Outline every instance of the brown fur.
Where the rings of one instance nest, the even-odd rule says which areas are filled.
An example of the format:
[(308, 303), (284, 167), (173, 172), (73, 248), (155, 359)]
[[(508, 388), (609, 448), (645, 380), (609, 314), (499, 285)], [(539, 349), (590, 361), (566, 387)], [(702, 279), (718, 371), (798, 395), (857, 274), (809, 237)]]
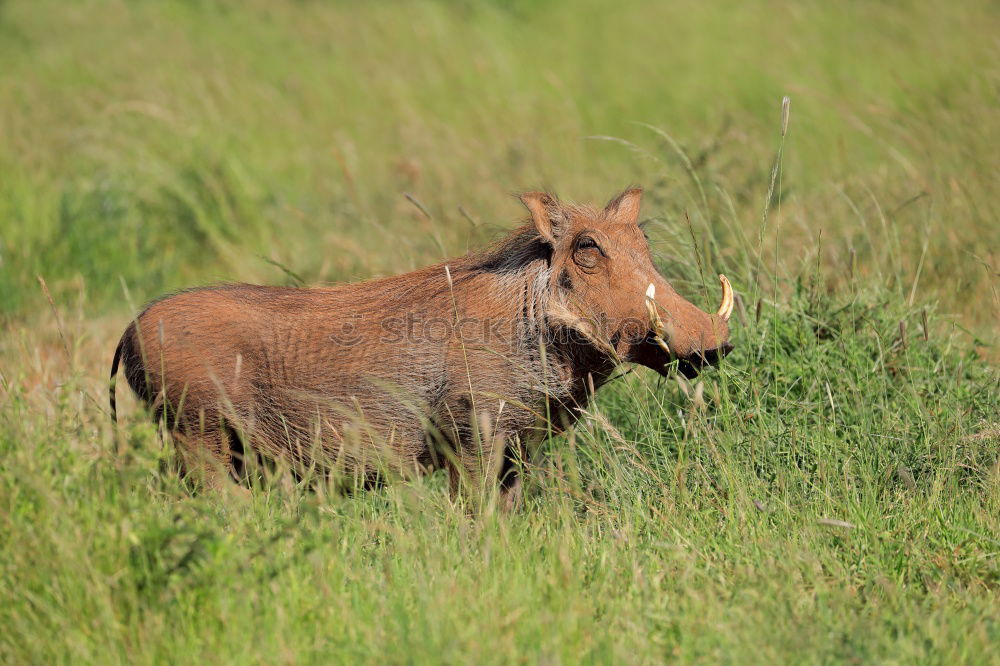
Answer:
[(231, 284), (180, 292), (149, 305), (127, 328), (114, 355), (112, 380), (121, 361), (129, 385), (174, 434), (187, 469), (199, 468), (210, 485), (222, 484), (220, 471), (240, 476), (243, 453), (286, 460), (294, 465), (368, 475), (387, 469), (404, 474), (445, 466), (452, 470), (452, 482), (494, 480), (509, 503), (516, 501), (520, 486), (517, 462), (527, 455), (526, 445), (541, 427), (571, 425), (593, 389), (602, 386), (619, 362), (639, 362), (666, 374), (667, 355), (652, 342), (644, 295), (649, 284), (654, 283), (670, 347), (689, 373), (729, 351), (727, 322), (703, 312), (679, 296), (656, 271), (637, 221), (641, 190), (631, 188), (600, 210), (561, 204), (549, 195), (534, 192), (521, 196), (533, 220), (488, 249), (403, 275), (334, 287), (305, 289)]

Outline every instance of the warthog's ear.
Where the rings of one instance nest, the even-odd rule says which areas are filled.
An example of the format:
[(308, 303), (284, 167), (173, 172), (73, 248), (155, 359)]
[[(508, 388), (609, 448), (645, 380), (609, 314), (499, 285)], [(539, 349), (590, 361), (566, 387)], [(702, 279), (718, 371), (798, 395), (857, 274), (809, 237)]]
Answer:
[(633, 224), (637, 222), (640, 208), (643, 191), (641, 187), (633, 187), (627, 189), (609, 202), (604, 209), (604, 213), (606, 218), (622, 223)]
[(530, 212), (535, 226), (540, 235), (548, 241), (554, 244), (566, 227), (566, 220), (559, 202), (554, 197), (542, 192), (528, 192), (520, 195), (520, 199)]

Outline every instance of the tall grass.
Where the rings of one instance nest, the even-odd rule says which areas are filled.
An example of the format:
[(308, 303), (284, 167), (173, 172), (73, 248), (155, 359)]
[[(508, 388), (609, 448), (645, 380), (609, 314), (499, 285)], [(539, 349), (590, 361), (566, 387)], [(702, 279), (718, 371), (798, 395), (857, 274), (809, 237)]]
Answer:
[[(996, 10), (989, 4), (706, 5), (699, 3), (271, 3), (9, 2), (0, 5), (0, 535), (0, 660), (11, 663), (307, 662), (800, 662), (859, 661), (988, 662), (1000, 637), (1000, 379), (994, 367), (997, 321), (997, 118)], [(726, 272), (742, 298), (735, 315), (734, 352), (720, 370), (689, 383), (638, 370), (606, 387), (570, 434), (545, 440), (533, 462), (524, 512), (471, 516), (451, 503), (441, 474), (348, 496), (270, 476), (248, 501), (190, 493), (169, 470), (172, 450), (124, 399), (124, 427), (113, 432), (103, 402), (112, 343), (138, 304), (171, 288), (210, 281), (329, 282), (401, 271), (484, 242), (521, 215), (510, 191), (551, 185), (566, 198), (599, 202), (632, 180), (647, 186), (644, 210), (659, 267), (680, 291), (706, 308), (717, 300), (715, 273)], [(779, 103), (792, 95), (792, 119), (782, 137)], [(37, 284), (39, 274), (52, 289), (52, 307)]]
[[(548, 441), (534, 463), (525, 511), (507, 518), (491, 512), (473, 518), (450, 503), (444, 475), (348, 496), (307, 489), (276, 477), (245, 504), (214, 495), (192, 495), (163, 467), (171, 452), (142, 419), (112, 437), (106, 415), (88, 400), (93, 382), (58, 359), (41, 378), (6, 378), (0, 422), (0, 498), (2, 587), (0, 655), (8, 662), (339, 661), (659, 661), (665, 658), (770, 661), (886, 660), (985, 661), (1000, 632), (995, 590), (1000, 580), (1000, 485), (997, 375), (953, 339), (919, 334), (920, 311), (878, 302), (885, 292), (828, 296), (803, 285), (788, 301), (747, 322), (732, 362), (698, 386), (637, 373), (608, 388), (570, 435)], [(905, 343), (898, 337), (900, 320), (911, 327)], [(95, 345), (76, 342), (76, 355)]]

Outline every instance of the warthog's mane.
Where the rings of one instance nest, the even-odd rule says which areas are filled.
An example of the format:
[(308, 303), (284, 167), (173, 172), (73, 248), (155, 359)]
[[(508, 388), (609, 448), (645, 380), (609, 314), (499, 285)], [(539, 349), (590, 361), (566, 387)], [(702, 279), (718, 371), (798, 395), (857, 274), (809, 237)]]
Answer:
[(471, 252), (455, 261), (452, 269), (455, 287), (482, 278), (487, 278), (491, 282), (489, 295), (496, 301), (498, 313), (521, 319), (524, 326), (523, 331), (530, 340), (538, 335), (545, 326), (545, 312), (550, 299), (551, 260), (552, 248), (531, 224), (525, 224), (481, 250)]
[(463, 257), (456, 263), (456, 267), (474, 274), (490, 273), (499, 275), (520, 274), (532, 268), (548, 263), (551, 256), (551, 248), (532, 225), (523, 225), (483, 249), (473, 251)]
[[(474, 273), (519, 274), (538, 266), (535, 262), (542, 262), (547, 266), (551, 257), (552, 247), (540, 234), (531, 222), (522, 225), (481, 250), (471, 252), (460, 259), (458, 265)], [(589, 206), (563, 204), (559, 210), (559, 215), (565, 220), (575, 217), (594, 219), (601, 217), (601, 213)]]

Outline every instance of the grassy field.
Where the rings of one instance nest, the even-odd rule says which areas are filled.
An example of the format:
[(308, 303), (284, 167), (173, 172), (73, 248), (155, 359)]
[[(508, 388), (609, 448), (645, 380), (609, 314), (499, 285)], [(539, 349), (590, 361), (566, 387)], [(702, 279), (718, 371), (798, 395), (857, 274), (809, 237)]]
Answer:
[[(659, 663), (1000, 662), (1000, 294), (1000, 12), (992, 2), (917, 3), (479, 2), (70, 2), (6, 0), (0, 10), (0, 663)], [(716, 303), (715, 273), (727, 273), (742, 298), (728, 362), (695, 383), (660, 379), (642, 368), (607, 388), (573, 432), (544, 442), (521, 513), (471, 516), (451, 502), (442, 475), (346, 496), (270, 478), (248, 501), (189, 493), (166, 467), (172, 452), (121, 389), (122, 428), (113, 431), (105, 405), (107, 372), (116, 339), (140, 304), (173, 288), (219, 281), (330, 283), (406, 271), (482, 244), (511, 227), (523, 213), (511, 192), (550, 186), (567, 199), (601, 203), (629, 183), (642, 183), (655, 254), (663, 274), (700, 307)], [(787, 133), (781, 133), (781, 98), (792, 98)]]

